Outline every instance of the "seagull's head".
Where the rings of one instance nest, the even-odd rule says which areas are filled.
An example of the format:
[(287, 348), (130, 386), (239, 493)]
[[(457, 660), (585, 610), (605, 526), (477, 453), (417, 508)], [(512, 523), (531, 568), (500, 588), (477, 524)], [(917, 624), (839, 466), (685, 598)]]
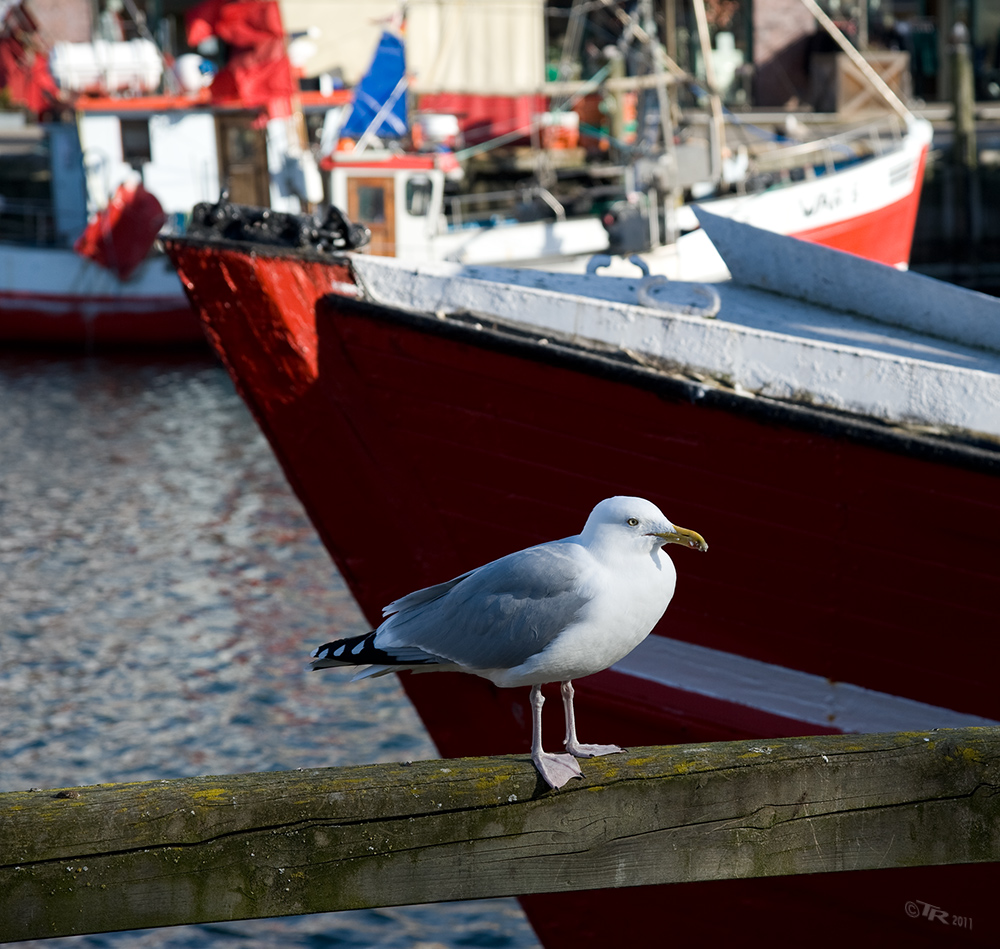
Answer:
[(650, 501), (638, 497), (617, 496), (600, 502), (590, 514), (581, 535), (582, 540), (586, 545), (611, 543), (618, 547), (633, 546), (638, 549), (650, 550), (669, 544), (679, 544), (702, 552), (707, 551), (708, 545), (702, 536), (694, 531), (676, 526)]

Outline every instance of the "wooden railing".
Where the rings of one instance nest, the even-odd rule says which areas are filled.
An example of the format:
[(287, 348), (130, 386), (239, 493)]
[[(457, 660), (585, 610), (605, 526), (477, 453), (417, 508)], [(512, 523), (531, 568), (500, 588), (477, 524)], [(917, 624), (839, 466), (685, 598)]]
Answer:
[(917, 733), (846, 735), (647, 748), (583, 762), (584, 778), (552, 792), (540, 782), (526, 755), (238, 775), (0, 794), (0, 941), (59, 935), (551, 891), (879, 868), (1000, 861), (1000, 728), (970, 728)]

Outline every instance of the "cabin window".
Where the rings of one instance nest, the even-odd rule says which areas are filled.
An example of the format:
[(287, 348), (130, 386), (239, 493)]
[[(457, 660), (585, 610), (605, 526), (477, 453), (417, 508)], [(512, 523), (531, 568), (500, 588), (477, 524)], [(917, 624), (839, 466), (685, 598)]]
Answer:
[(432, 183), (430, 179), (425, 177), (416, 177), (408, 180), (406, 184), (406, 191), (405, 196), (407, 213), (414, 216), (426, 216), (430, 208), (432, 189)]
[(6, 133), (0, 143), (0, 241), (33, 244), (51, 244), (55, 242), (56, 234), (52, 202), (49, 142), (38, 127), (29, 126)]
[(357, 189), (358, 203), (358, 219), (363, 222), (380, 224), (386, 222), (385, 209), (385, 198), (383, 188), (376, 186), (359, 185)]
[(141, 172), (143, 165), (151, 161), (151, 153), (149, 124), (148, 119), (120, 119), (123, 160), (132, 166), (134, 170)]

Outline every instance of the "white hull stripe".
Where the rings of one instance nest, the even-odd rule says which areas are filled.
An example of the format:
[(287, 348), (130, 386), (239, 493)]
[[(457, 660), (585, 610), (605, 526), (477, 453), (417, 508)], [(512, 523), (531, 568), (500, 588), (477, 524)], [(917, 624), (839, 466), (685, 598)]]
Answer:
[(881, 211), (909, 198), (913, 194), (921, 151), (931, 140), (932, 132), (928, 124), (922, 121), (911, 128), (899, 149), (859, 162), (832, 175), (823, 175), (813, 180), (801, 181), (789, 186), (778, 186), (759, 192), (707, 201), (701, 206), (707, 211), (777, 233), (794, 234), (843, 222)]
[(1000, 724), (995, 720), (938, 707), (914, 700), (743, 657), (652, 634), (624, 659), (613, 666), (612, 670), (675, 688), (730, 702), (792, 719), (849, 732), (887, 732), (930, 729), (942, 727), (992, 726)]
[(355, 298), (361, 297), (362, 291), (360, 287), (354, 283), (336, 281), (332, 281), (329, 288), (331, 293), (337, 294), (343, 296)]

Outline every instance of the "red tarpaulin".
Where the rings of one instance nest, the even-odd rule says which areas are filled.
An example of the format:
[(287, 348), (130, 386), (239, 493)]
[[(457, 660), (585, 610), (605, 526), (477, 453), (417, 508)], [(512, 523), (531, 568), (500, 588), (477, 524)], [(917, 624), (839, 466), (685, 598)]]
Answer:
[(140, 184), (121, 184), (107, 207), (95, 216), (74, 244), (74, 250), (82, 256), (87, 257), (104, 267), (115, 272), (121, 280), (126, 280), (145, 258), (166, 218), (159, 201)]
[(0, 89), (5, 89), (12, 104), (26, 106), (33, 113), (39, 113), (59, 102), (59, 90), (49, 70), (47, 54), (40, 48), (37, 39), (37, 25), (28, 11), (20, 4), (8, 10), (0, 29)]
[(523, 141), (530, 140), (532, 126), (537, 115), (548, 110), (548, 100), (543, 95), (531, 94), (513, 96), (447, 93), (425, 93), (420, 96), (419, 107), (422, 112), (457, 114), (465, 146), (480, 144), (494, 138), (523, 130)]
[(192, 48), (213, 34), (230, 48), (226, 64), (216, 76), (210, 88), (212, 99), (219, 102), (237, 101), (246, 106), (265, 108), (272, 119), (291, 115), (290, 97), (296, 92), (286, 48), (279, 6), (275, 0), (205, 0), (186, 13), (187, 42)]

